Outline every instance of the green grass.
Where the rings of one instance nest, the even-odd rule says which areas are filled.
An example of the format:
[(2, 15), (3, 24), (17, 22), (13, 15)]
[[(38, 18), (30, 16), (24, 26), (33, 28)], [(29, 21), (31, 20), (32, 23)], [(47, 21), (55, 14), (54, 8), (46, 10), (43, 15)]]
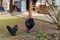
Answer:
[(23, 20), (22, 16), (21, 18), (16, 18), (10, 19), (0, 20), (0, 37), (3, 36), (9, 36), (4, 34), (9, 34), (6, 32), (8, 32), (6, 28), (7, 25), (13, 26), (12, 25)]
[(16, 22), (22, 21), (24, 19), (22, 18), (12, 18), (14, 19), (10, 19), (0, 20), (0, 28), (6, 26), (7, 25), (11, 25)]

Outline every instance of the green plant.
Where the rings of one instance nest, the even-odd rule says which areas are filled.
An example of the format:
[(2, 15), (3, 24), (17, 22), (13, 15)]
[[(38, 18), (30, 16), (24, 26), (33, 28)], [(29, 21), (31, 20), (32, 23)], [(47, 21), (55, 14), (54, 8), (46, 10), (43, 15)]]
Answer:
[(0, 38), (6, 36), (4, 34), (0, 34)]
[(37, 35), (39, 39), (40, 40), (46, 40), (46, 33), (42, 31), (39, 31), (37, 34)]
[[(53, 19), (53, 23), (56, 24), (56, 25), (60, 31), (60, 9), (59, 11), (57, 6), (57, 8), (49, 3), (48, 0), (45, 1), (49, 4), (49, 7), (47, 11), (49, 16), (50, 16), (51, 19)], [(51, 14), (51, 12), (52, 12), (52, 13)], [(52, 16), (52, 14), (53, 14), (53, 15)]]
[(58, 7), (56, 7), (49, 3), (48, 0), (46, 0), (46, 1), (49, 6), (49, 7), (46, 8), (46, 9), (48, 13), (47, 14), (49, 17), (48, 18), (53, 21), (51, 22), (43, 20), (42, 21), (48, 22), (56, 25), (60, 31), (60, 10), (58, 10)]

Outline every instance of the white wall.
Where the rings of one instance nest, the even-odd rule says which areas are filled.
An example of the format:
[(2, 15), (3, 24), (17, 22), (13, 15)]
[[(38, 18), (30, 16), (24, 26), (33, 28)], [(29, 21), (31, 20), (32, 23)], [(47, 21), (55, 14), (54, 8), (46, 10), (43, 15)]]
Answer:
[(37, 6), (41, 5), (39, 4), (45, 5), (45, 2), (46, 0), (41, 1), (43, 0), (37, 0), (36, 5)]
[[(40, 4), (45, 5), (45, 4), (46, 0), (42, 0), (41, 2), (41, 0), (37, 0), (37, 4), (35, 5), (39, 4), (38, 5)], [(49, 3), (52, 4), (52, 0), (48, 0)], [(49, 5), (46, 3), (46, 4), (48, 7)]]
[(14, 0), (17, 1), (21, 1), (19, 0)]
[(58, 6), (60, 5), (60, 0), (55, 0), (55, 5)]
[(36, 1), (40, 3), (40, 4), (44, 5), (46, 0), (38, 0)]
[(21, 12), (26, 12), (26, 0), (22, 0), (21, 3)]
[[(60, 0), (55, 0), (55, 5), (58, 6), (60, 5)], [(44, 0), (40, 3), (45, 4), (45, 1), (47, 0)], [(49, 3), (52, 4), (52, 0), (48, 0)], [(48, 6), (47, 2), (46, 5)], [(38, 0), (38, 1), (39, 1), (40, 0)]]

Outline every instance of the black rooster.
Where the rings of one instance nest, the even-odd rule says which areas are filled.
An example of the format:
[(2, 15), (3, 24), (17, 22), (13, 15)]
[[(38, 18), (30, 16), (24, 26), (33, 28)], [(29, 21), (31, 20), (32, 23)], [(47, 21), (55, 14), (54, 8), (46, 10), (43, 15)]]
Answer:
[(16, 24), (12, 29), (11, 27), (7, 25), (7, 28), (9, 32), (12, 36), (16, 36), (17, 29), (18, 29)]
[(33, 18), (28, 18), (25, 22), (27, 28), (29, 33), (33, 30), (31, 30), (35, 24)]

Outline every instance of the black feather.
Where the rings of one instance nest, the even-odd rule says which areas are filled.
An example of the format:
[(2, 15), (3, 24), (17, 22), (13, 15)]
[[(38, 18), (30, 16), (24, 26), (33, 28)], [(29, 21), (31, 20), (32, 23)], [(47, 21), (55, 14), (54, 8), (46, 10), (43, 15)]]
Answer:
[(17, 29), (17, 25), (15, 25), (12, 29), (11, 27), (7, 25), (7, 28), (9, 32), (12, 36), (15, 36), (18, 28)]
[(32, 28), (33, 28), (35, 24), (33, 18), (28, 18), (25, 22), (26, 26), (29, 32)]

